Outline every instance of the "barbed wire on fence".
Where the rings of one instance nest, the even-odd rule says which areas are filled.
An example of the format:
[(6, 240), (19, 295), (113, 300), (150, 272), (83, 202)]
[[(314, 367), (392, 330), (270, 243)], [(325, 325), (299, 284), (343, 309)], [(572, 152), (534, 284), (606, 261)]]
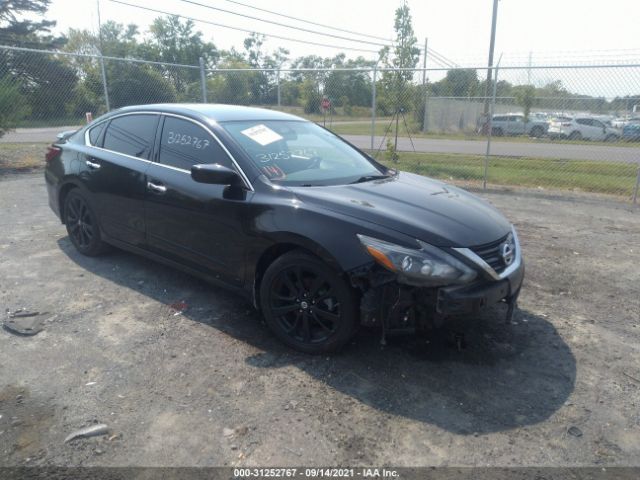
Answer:
[[(636, 200), (640, 168), (640, 64), (560, 65), (515, 65), (500, 67), (498, 82), (487, 90), (484, 67), (392, 69), (374, 66), (365, 68), (319, 68), (211, 69), (201, 65), (184, 65), (138, 59), (0, 46), (0, 134), (18, 128), (70, 126), (81, 124), (87, 111), (96, 116), (123, 106), (154, 103), (209, 102), (279, 109), (320, 123), (388, 162), (399, 161), (401, 168), (465, 184), (516, 185), (548, 189), (568, 189), (625, 196)], [(494, 136), (490, 152), (485, 152), (485, 136)], [(494, 114), (489, 119), (487, 105)]]

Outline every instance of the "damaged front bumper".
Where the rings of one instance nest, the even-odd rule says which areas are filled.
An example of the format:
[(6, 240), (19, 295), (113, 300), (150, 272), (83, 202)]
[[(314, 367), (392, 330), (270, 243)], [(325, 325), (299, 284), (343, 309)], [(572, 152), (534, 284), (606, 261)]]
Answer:
[(486, 306), (492, 305), (504, 300), (510, 301), (518, 296), (524, 277), (524, 263), (520, 260), (518, 267), (510, 272), (510, 275), (498, 280), (484, 280), (468, 285), (437, 288), (436, 307), (436, 313), (443, 315), (452, 315), (473, 313)]
[(507, 322), (511, 319), (523, 281), (525, 268), (517, 236), (515, 240), (516, 249), (512, 263), (499, 274), (471, 250), (462, 248), (450, 250), (478, 271), (478, 277), (470, 284), (436, 287), (424, 287), (408, 285), (402, 282), (397, 275), (375, 266), (354, 282), (362, 290), (361, 303), (361, 324), (365, 326), (380, 326), (386, 333), (407, 332), (428, 329), (439, 326), (450, 316), (476, 313), (481, 309), (502, 302), (507, 304)]

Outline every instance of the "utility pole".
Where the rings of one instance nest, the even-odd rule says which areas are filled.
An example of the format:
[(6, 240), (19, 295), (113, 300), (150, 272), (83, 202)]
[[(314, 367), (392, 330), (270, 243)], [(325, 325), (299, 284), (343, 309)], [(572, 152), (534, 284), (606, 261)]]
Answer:
[(199, 57), (200, 77), (201, 87), (202, 101), (203, 103), (207, 103), (207, 98), (206, 77), (205, 62), (203, 58), (204, 57)]
[(103, 51), (103, 40), (101, 28), (100, 1), (101, 0), (96, 0), (97, 6), (98, 32), (99, 46), (100, 52), (100, 59), (101, 75), (102, 79), (106, 110), (110, 112), (110, 103), (109, 99), (107, 82), (106, 71), (104, 64)]
[[(404, 49), (405, 36), (404, 33), (404, 23), (402, 33), (400, 51), (400, 61), (399, 70), (397, 75), (396, 92), (397, 97), (396, 102), (396, 111), (395, 113), (396, 117), (395, 128), (394, 151), (394, 162), (397, 163), (397, 156), (398, 134), (399, 123), (400, 105), (400, 87), (402, 84), (403, 79), (402, 76), (403, 71)], [(403, 17), (403, 22), (406, 22), (406, 17)], [(404, 4), (406, 7), (406, 0), (405, 0)]]
[(429, 38), (425, 37), (424, 51), (423, 58), (423, 76), (422, 81), (423, 85), (426, 85), (426, 73), (427, 55), (428, 43), (428, 39)]
[(495, 42), (496, 28), (498, 5), (499, 0), (493, 0), (493, 8), (492, 21), (491, 34), (488, 64), (486, 87), (485, 92), (484, 115), (488, 115), (489, 109), (489, 99), (491, 84), (492, 76), (492, 72), (494, 52)]
[(527, 84), (530, 85), (531, 85), (531, 78), (532, 58), (532, 53), (530, 50), (528, 58), (527, 78)]
[(428, 99), (427, 82), (426, 69), (427, 61), (428, 43), (428, 39), (429, 38), (425, 37), (424, 51), (423, 56), (423, 76), (422, 80), (424, 93), (424, 103), (423, 120), (422, 130), (425, 134), (427, 130), (427, 97)]

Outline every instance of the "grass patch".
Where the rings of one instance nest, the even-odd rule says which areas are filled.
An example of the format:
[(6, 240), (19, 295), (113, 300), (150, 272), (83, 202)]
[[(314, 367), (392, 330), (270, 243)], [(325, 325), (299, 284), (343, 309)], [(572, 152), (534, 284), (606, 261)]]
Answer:
[(50, 143), (0, 143), (0, 174), (27, 172), (43, 169), (45, 165), (45, 156), (46, 148)]
[[(552, 140), (548, 138), (533, 138), (523, 135), (521, 136), (512, 136), (492, 137), (492, 142), (523, 143), (532, 143), (530, 142), (553, 144), (569, 144), (610, 146), (616, 146), (636, 148), (640, 148), (640, 142), (619, 141), (615, 142), (611, 142), (580, 140)], [(470, 132), (466, 133), (443, 133), (431, 132), (427, 133), (419, 132), (415, 132), (410, 130), (409, 134), (415, 138), (479, 141), (486, 141), (486, 136), (478, 135)], [(342, 123), (333, 124), (330, 128), (332, 132), (342, 135), (371, 135), (371, 125), (370, 121), (359, 123)], [(375, 127), (375, 136), (383, 136), (386, 131), (388, 137), (392, 138), (395, 134), (395, 121), (388, 130), (390, 119), (377, 119)], [(399, 137), (409, 137), (401, 119), (398, 131)], [(327, 121), (327, 126), (329, 129), (329, 124)]]
[[(638, 165), (629, 163), (555, 159), (494, 157), (489, 160), (488, 175), (488, 183), (494, 185), (549, 188), (629, 196), (634, 188)], [(484, 168), (484, 157), (480, 155), (399, 152), (399, 162), (394, 164), (382, 159), (382, 163), (394, 168), (448, 181), (478, 186), (482, 183)], [(44, 159), (47, 143), (0, 143), (0, 174), (27, 172), (44, 169)], [(379, 158), (383, 157), (384, 152), (380, 152)]]
[[(638, 165), (628, 163), (554, 159), (526, 158), (503, 158), (490, 158), (488, 169), (488, 183), (495, 185), (537, 187), (622, 195), (630, 195), (635, 184)], [(484, 156), (471, 155), (399, 152), (399, 163), (393, 164), (383, 159), (382, 163), (399, 169), (435, 178), (478, 184), (482, 182), (484, 169)]]
[[(66, 117), (50, 119), (25, 119), (19, 122), (14, 128), (42, 128), (66, 126), (71, 126), (82, 125), (86, 123), (85, 117), (78, 117), (74, 116), (72, 117)], [(96, 118), (100, 115), (95, 115), (94, 118)]]

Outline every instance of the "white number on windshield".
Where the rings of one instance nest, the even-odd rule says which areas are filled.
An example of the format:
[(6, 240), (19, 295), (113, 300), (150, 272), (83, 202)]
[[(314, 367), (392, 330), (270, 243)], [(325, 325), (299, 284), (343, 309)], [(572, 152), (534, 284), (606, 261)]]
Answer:
[(169, 131), (168, 133), (167, 144), (172, 144), (177, 145), (186, 146), (197, 149), (206, 149), (210, 144), (209, 140), (185, 134), (178, 132)]
[(314, 157), (318, 156), (318, 152), (313, 149), (307, 149), (297, 148), (299, 149), (283, 150), (277, 152), (261, 153), (255, 155), (255, 158), (264, 163), (272, 161), (293, 159), (298, 160), (309, 160)]

